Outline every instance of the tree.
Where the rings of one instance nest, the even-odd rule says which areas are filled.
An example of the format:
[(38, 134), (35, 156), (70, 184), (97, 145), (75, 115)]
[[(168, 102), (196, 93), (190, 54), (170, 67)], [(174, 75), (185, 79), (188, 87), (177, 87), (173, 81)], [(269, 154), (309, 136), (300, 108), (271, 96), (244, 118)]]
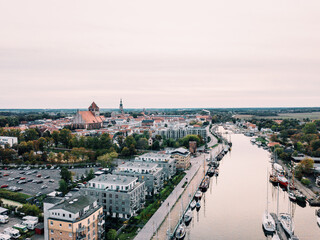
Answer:
[(302, 130), (305, 134), (316, 134), (317, 132), (317, 127), (315, 123), (311, 122), (307, 123), (306, 123)]
[(130, 156), (130, 151), (128, 147), (124, 147), (121, 152), (121, 155), (126, 156)]
[(72, 180), (72, 175), (71, 173), (67, 168), (63, 167), (60, 172), (61, 179), (65, 181), (67, 183), (71, 182)]
[(136, 144), (137, 149), (147, 149), (148, 147), (148, 140), (145, 138), (140, 138), (137, 142), (137, 146)]
[(53, 131), (52, 136), (53, 139), (56, 147), (58, 146), (59, 140), (59, 132), (57, 131)]
[(153, 150), (159, 150), (160, 149), (160, 145), (159, 140), (158, 142), (157, 140), (153, 142), (152, 147)]
[(115, 229), (111, 229), (107, 232), (106, 237), (106, 239), (109, 240), (115, 240), (117, 236), (117, 233)]
[(71, 131), (68, 129), (62, 129), (59, 134), (58, 139), (64, 146), (64, 147), (68, 148), (70, 144), (70, 142), (72, 138)]
[(304, 173), (309, 174), (313, 172), (314, 166), (314, 160), (313, 160), (309, 158), (306, 158), (304, 159), (298, 164), (301, 165), (302, 171)]
[(65, 180), (61, 179), (59, 182), (59, 191), (62, 192), (63, 196), (64, 195), (68, 192), (68, 185)]
[(27, 204), (23, 204), (23, 206), (18, 208), (18, 211), (25, 213), (27, 215), (37, 216), (39, 215), (41, 211), (40, 211), (39, 207), (35, 206), (37, 205), (32, 205), (28, 203)]
[(86, 181), (89, 181), (95, 177), (94, 172), (95, 171), (91, 168), (89, 171), (88, 175), (87, 173)]
[(109, 167), (113, 166), (113, 162), (114, 158), (117, 158), (118, 156), (119, 155), (115, 152), (110, 152), (112, 153), (107, 153), (103, 155), (98, 157), (97, 160), (101, 165), (103, 167)]
[(31, 129), (26, 129), (24, 133), (24, 137), (25, 141), (37, 140), (39, 137), (38, 132), (33, 128), (29, 128)]

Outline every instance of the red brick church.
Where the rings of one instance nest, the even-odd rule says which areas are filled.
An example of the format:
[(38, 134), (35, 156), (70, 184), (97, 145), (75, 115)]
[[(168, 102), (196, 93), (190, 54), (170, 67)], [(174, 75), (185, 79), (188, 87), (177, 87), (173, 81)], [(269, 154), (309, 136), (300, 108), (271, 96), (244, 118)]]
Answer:
[(100, 115), (99, 107), (97, 106), (95, 102), (93, 102), (88, 109), (88, 111), (80, 111), (78, 110), (73, 120), (72, 127), (74, 128), (89, 129), (98, 129), (102, 128), (103, 124), (103, 119), (104, 117)]

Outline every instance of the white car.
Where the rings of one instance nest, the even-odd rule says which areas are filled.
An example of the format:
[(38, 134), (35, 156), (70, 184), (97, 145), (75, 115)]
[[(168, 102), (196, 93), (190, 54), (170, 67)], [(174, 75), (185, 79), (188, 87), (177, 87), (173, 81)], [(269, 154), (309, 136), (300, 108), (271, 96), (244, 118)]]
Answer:
[(13, 178), (8, 178), (7, 182), (8, 181), (13, 181), (15, 179)]

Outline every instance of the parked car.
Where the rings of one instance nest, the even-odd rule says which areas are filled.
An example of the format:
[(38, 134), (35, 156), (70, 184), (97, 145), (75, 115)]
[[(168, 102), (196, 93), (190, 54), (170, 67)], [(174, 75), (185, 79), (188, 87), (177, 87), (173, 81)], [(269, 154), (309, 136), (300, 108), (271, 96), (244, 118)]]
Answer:
[(20, 180), (25, 180), (27, 178), (24, 177), (20, 177)]
[(1, 188), (7, 188), (9, 186), (6, 184), (2, 185), (1, 184)]
[(43, 175), (39, 174), (35, 176), (38, 177), (39, 177), (39, 178)]
[(20, 180), (16, 183), (20, 184), (24, 184), (28, 182), (25, 180)]
[(48, 179), (50, 180), (48, 181), (52, 183), (56, 181), (53, 179)]
[(3, 176), (10, 176), (8, 175), (10, 174), (7, 173), (3, 174)]
[(47, 185), (43, 185), (42, 184), (41, 189), (43, 189), (47, 188)]
[(41, 180), (39, 180), (35, 183), (40, 184), (44, 182)]
[(8, 181), (13, 181), (15, 179), (13, 178), (8, 178), (7, 182)]
[(44, 179), (46, 179), (50, 178), (50, 176), (44, 176)]
[(20, 174), (25, 174), (25, 171), (21, 171)]
[(34, 180), (30, 179), (25, 180), (28, 182), (32, 182)]

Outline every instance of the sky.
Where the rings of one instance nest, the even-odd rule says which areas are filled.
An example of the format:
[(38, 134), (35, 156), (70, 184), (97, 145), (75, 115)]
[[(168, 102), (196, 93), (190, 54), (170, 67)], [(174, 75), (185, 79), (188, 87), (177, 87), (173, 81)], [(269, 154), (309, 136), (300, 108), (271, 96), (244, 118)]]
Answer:
[(196, 0), (163, 0), (159, 1), (145, 0), (105, 0), (101, 1), (67, 0), (0, 0), (0, 108), (87, 108), (94, 100), (100, 108), (117, 108), (121, 97), (126, 108), (261, 107), (309, 107), (320, 106), (320, 25), (320, 0), (260, 0)]

